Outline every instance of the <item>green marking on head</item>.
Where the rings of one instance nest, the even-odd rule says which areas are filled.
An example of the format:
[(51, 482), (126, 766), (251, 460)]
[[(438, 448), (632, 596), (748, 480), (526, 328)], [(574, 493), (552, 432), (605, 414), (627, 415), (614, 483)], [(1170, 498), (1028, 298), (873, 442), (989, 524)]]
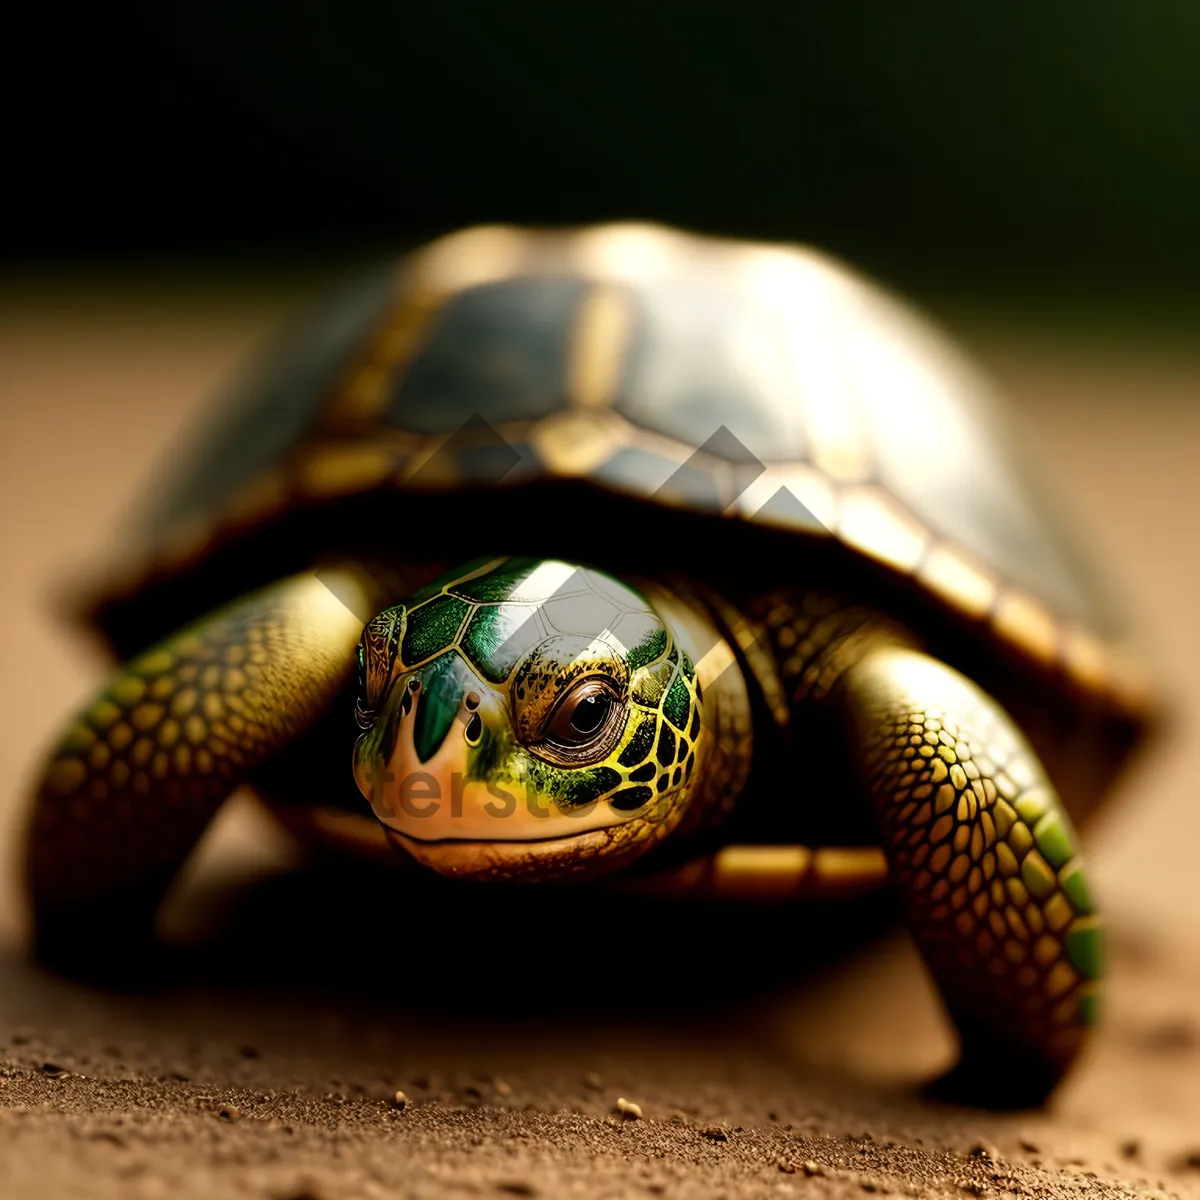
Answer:
[[(707, 745), (694, 666), (647, 598), (626, 584), (590, 569), (546, 559), (480, 560), (445, 577), (369, 623), (362, 642), (359, 718), (365, 729), (356, 749), (356, 779), (382, 821), (403, 836), (406, 848), (436, 869), (468, 874), (493, 871), (498, 863), (532, 861), (584, 834), (590, 838), (579, 860), (600, 869), (606, 860), (623, 861), (678, 824), (691, 792), (694, 764)], [(434, 814), (413, 815), (435, 792), (448, 802)], [(421, 805), (411, 801), (419, 777)]]
[(678, 730), (684, 730), (688, 725), (692, 710), (691, 694), (682, 675), (677, 673), (664, 699), (662, 709), (665, 716)]
[(456, 653), (449, 652), (434, 660), (422, 673), (420, 698), (413, 715), (413, 739), (417, 756), (421, 763), (426, 763), (442, 745), (460, 709), (461, 701), (467, 685), (464, 672), (460, 667), (462, 661)]
[(631, 669), (636, 669), (660, 659), (667, 651), (667, 632), (661, 627), (650, 627), (644, 631), (643, 636), (628, 652), (628, 662)]
[(428, 659), (444, 650), (454, 642), (472, 607), (467, 602), (451, 596), (439, 595), (415, 607), (409, 607), (408, 622), (401, 650), (404, 661), (418, 663)]

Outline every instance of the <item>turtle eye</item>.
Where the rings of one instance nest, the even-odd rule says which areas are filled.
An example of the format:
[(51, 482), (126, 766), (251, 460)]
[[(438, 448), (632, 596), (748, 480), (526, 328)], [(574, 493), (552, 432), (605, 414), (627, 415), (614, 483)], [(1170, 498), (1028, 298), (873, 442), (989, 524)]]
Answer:
[(564, 750), (580, 749), (591, 746), (609, 731), (619, 711), (618, 699), (610, 682), (600, 678), (591, 678), (583, 681), (567, 692), (556, 705), (546, 722), (543, 736), (548, 743)]
[(611, 699), (600, 693), (583, 696), (575, 705), (570, 718), (570, 730), (586, 737), (594, 733), (599, 728), (611, 706)]

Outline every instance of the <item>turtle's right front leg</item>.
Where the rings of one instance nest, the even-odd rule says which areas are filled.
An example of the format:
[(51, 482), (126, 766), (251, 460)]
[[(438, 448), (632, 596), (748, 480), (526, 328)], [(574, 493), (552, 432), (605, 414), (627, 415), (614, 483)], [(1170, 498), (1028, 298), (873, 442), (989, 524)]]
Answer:
[(1041, 1101), (1078, 1054), (1095, 1014), (1104, 934), (1093, 909), (1070, 821), (1036, 755), (1009, 716), (981, 689), (942, 662), (901, 646), (884, 645), (867, 653), (839, 682), (853, 762), (876, 815), (884, 849), (914, 938), (942, 991), (962, 1038), (962, 1062), (943, 1084), (958, 1097), (987, 1105), (1011, 1106)]
[(344, 601), (360, 587), (357, 579), (328, 572), (319, 579), (311, 572), (284, 580), (214, 612), (126, 664), (68, 728), (42, 775), (29, 826), (26, 853), (27, 886), (32, 908), (35, 948), (41, 957), (71, 967), (101, 966), (112, 950), (149, 937), (157, 904), (224, 798), (261, 763), (304, 731), (346, 683), (353, 668), (362, 622)]

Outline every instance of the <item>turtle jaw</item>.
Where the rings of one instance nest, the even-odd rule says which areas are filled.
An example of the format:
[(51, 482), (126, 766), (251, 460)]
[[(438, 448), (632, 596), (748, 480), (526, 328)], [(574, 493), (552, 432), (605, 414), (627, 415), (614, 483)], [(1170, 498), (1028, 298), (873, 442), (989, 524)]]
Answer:
[(498, 881), (514, 883), (537, 882), (568, 878), (576, 879), (596, 877), (618, 869), (642, 853), (646, 843), (657, 841), (657, 836), (635, 833), (633, 821), (613, 829), (600, 829), (531, 841), (510, 841), (451, 839), (428, 841), (406, 835), (390, 826), (386, 827), (389, 838), (398, 849), (421, 864), (443, 876), (475, 882)]

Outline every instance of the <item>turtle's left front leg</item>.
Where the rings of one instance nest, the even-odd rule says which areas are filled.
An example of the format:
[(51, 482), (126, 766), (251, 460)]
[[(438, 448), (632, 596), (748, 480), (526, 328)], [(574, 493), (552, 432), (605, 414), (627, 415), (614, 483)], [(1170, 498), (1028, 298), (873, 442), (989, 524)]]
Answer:
[(937, 660), (905, 647), (883, 646), (871, 651), (842, 677), (841, 692), (851, 752), (876, 815), (884, 847), (914, 937), (943, 994), (962, 1038), (962, 1061), (946, 1080), (957, 1094), (977, 1103), (1008, 1106), (1041, 1101), (1075, 1058), (1095, 1017), (1103, 945), (1070, 822), (1032, 749), (1001, 707), (970, 681)]

